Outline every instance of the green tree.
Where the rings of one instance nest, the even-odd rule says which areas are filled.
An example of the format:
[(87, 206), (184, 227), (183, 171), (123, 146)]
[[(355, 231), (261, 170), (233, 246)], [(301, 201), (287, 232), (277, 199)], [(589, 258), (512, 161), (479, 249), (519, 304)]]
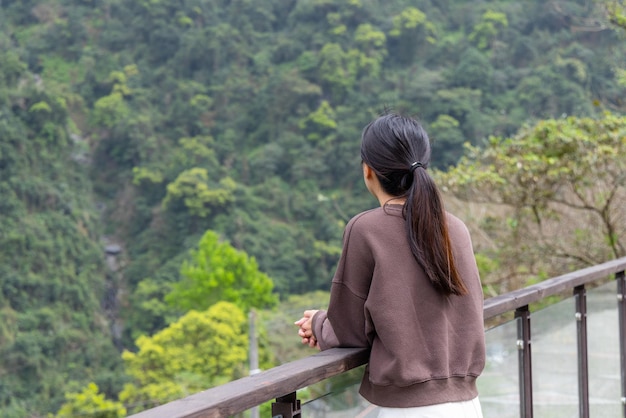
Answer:
[(121, 418), (126, 416), (127, 409), (121, 403), (109, 400), (107, 400), (104, 394), (99, 393), (99, 388), (95, 383), (91, 382), (87, 386), (81, 393), (72, 393), (66, 394), (66, 402), (59, 410), (56, 415), (56, 418), (70, 418), (80, 416), (87, 416), (91, 418)]
[(106, 128), (112, 128), (122, 120), (129, 117), (131, 110), (125, 99), (131, 95), (131, 91), (127, 85), (127, 74), (120, 71), (113, 71), (109, 76), (108, 82), (112, 85), (111, 93), (97, 100), (94, 104), (93, 121), (96, 125), (100, 125)]
[(356, 81), (356, 75), (354, 69), (350, 65), (348, 53), (344, 50), (340, 44), (336, 43), (326, 43), (319, 53), (319, 66), (318, 71), (322, 86), (332, 92), (334, 98), (341, 100), (353, 86)]
[(479, 90), (488, 93), (491, 88), (493, 73), (493, 67), (487, 56), (476, 49), (470, 47), (460, 55), (458, 64), (454, 70), (451, 79), (451, 84), (460, 87), (464, 87)]
[[(501, 209), (483, 226), (508, 225), (508, 229), (498, 228), (491, 230), (500, 249), (501, 275), (510, 274), (502, 282), (518, 288), (531, 277), (550, 277), (572, 269), (585, 267), (626, 255), (626, 224), (622, 221), (626, 216), (624, 202), (626, 198), (626, 160), (622, 157), (626, 151), (626, 118), (608, 113), (599, 119), (569, 117), (565, 119), (540, 121), (535, 125), (524, 128), (514, 137), (505, 139), (492, 137), (485, 148), (468, 147), (468, 153), (455, 168), (441, 175), (442, 185), (457, 197), (476, 202), (495, 205)], [(517, 276), (520, 266), (526, 266), (530, 269)]]
[(468, 37), (469, 40), (475, 43), (477, 48), (481, 50), (484, 50), (488, 48), (499, 33), (499, 32), (508, 27), (508, 20), (506, 14), (492, 10), (488, 10), (483, 14), (480, 22), (474, 26), (473, 30)]
[(273, 284), (270, 278), (258, 270), (256, 260), (243, 252), (237, 250), (227, 243), (220, 241), (218, 234), (213, 231), (207, 231), (199, 241), (197, 250), (191, 251), (191, 260), (184, 262), (181, 268), (182, 281), (174, 284), (172, 292), (166, 296), (166, 300), (173, 305), (185, 311), (192, 309), (205, 309), (220, 301), (225, 301), (235, 304), (246, 312), (252, 308), (259, 308), (270, 307), (276, 303), (276, 297), (272, 292)]
[[(626, 6), (623, 2), (609, 0), (607, 3), (607, 9), (609, 16), (610, 22), (621, 29), (626, 30)], [(622, 86), (626, 87), (626, 68), (620, 68), (616, 69), (618, 76), (619, 81)]]
[(606, 2), (609, 15), (611, 23), (621, 28), (626, 29), (626, 7), (623, 2), (611, 0), (607, 0)]
[(239, 307), (229, 302), (218, 302), (205, 311), (192, 310), (168, 327), (151, 337), (143, 336), (138, 338), (136, 342), (138, 349), (136, 353), (125, 351), (122, 356), (125, 362), (127, 374), (133, 378), (133, 383), (126, 384), (119, 398), (129, 408), (130, 412), (136, 412), (219, 385), (243, 376), (246, 368), (248, 342), (246, 317)]
[(327, 138), (327, 136), (337, 128), (336, 116), (334, 110), (331, 106), (328, 101), (324, 100), (320, 104), (318, 108), (301, 121), (300, 128), (307, 133), (307, 139), (312, 142), (320, 142)]
[(438, 167), (447, 167), (455, 164), (462, 154), (453, 151), (459, 149), (459, 144), (463, 144), (465, 141), (463, 134), (459, 128), (460, 124), (456, 119), (451, 116), (443, 114), (438, 116), (436, 120), (429, 126), (429, 138), (433, 141), (434, 145), (433, 159), (438, 162)]
[(400, 63), (404, 65), (408, 64), (418, 59), (418, 53), (423, 46), (435, 42), (435, 25), (431, 22), (423, 11), (414, 7), (408, 7), (392, 17), (392, 28), (389, 32), (389, 38), (390, 43), (389, 50), (392, 57)]
[(215, 209), (220, 209), (230, 203), (234, 200), (232, 193), (236, 187), (236, 183), (231, 178), (223, 178), (219, 183), (219, 187), (212, 187), (209, 183), (209, 175), (207, 169), (197, 167), (181, 172), (174, 181), (167, 186), (167, 193), (163, 202), (163, 207), (168, 207), (172, 202), (181, 201), (192, 216), (206, 217), (212, 213)]

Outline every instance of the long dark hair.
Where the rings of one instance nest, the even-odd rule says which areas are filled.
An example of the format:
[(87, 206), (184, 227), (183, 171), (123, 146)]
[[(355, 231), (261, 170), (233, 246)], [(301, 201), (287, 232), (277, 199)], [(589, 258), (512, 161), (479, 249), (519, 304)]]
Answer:
[(426, 170), (430, 161), (431, 152), (430, 141), (423, 127), (415, 119), (395, 114), (387, 114), (376, 119), (365, 127), (362, 134), (361, 153), (362, 160), (373, 170), (386, 193), (398, 197), (406, 197), (406, 202), (403, 209), (411, 251), (416, 260), (422, 267), (433, 285), (445, 295), (467, 295), (467, 289), (457, 270), (451, 247), (443, 201), (438, 189), (432, 178)]

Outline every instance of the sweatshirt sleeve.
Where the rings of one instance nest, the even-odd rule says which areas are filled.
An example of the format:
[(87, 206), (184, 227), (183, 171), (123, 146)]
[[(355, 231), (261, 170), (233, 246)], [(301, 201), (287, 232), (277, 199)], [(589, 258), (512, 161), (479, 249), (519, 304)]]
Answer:
[(334, 347), (369, 347), (372, 339), (370, 333), (372, 332), (371, 321), (367, 318), (365, 306), (373, 272), (373, 258), (365, 237), (361, 232), (356, 217), (348, 224), (344, 233), (343, 250), (332, 283), (330, 301), (328, 310), (318, 312), (313, 319), (313, 332), (322, 350)]
[(320, 310), (312, 317), (312, 328), (313, 334), (318, 342), (322, 351), (331, 348), (338, 347), (339, 343), (331, 324), (328, 319), (326, 311)]

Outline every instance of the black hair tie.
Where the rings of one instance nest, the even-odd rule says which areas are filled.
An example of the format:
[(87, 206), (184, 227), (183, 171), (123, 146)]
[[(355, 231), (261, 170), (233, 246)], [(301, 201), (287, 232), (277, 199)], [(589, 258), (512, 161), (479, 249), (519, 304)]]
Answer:
[(410, 169), (409, 169), (411, 173), (415, 171), (418, 167), (423, 167), (422, 163), (416, 161), (411, 164)]

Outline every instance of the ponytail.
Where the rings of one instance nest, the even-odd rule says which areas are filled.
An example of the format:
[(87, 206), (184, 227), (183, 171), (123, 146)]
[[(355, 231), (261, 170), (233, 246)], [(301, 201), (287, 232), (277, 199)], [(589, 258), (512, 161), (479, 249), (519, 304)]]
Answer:
[(413, 179), (404, 208), (409, 244), (413, 255), (423, 269), (435, 288), (445, 295), (466, 295), (468, 291), (461, 278), (456, 267), (448, 232), (446, 215), (440, 193), (432, 178), (421, 166), (416, 169), (412, 170)]

